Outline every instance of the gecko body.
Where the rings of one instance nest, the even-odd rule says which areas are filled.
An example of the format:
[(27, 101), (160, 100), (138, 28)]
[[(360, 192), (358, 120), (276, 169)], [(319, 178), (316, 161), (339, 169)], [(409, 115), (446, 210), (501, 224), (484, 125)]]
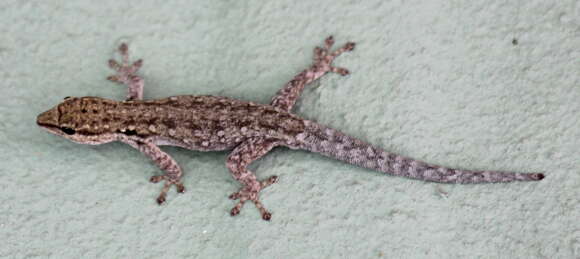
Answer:
[(177, 162), (158, 147), (165, 145), (177, 146), (188, 149), (204, 151), (232, 150), (225, 164), (233, 176), (243, 186), (229, 198), (240, 201), (231, 209), (231, 215), (237, 215), (246, 201), (252, 201), (259, 210), (263, 219), (268, 220), (272, 217), (259, 200), (260, 191), (278, 180), (275, 175), (260, 181), (246, 166), (268, 153), (272, 148), (279, 146), (316, 152), (345, 162), (392, 175), (443, 183), (487, 183), (521, 181), (536, 181), (545, 178), (542, 173), (518, 173), (491, 171), (473, 171), (441, 167), (388, 152), (338, 131), (292, 114), (291, 109), (305, 86), (330, 71), (346, 76), (348, 70), (330, 65), (335, 57), (354, 48), (354, 43), (348, 43), (332, 52), (333, 38), (328, 37), (324, 46), (315, 48), (314, 64), (296, 76), (282, 88), (269, 104), (261, 104), (224, 97), (212, 96), (176, 96), (154, 100), (143, 100), (143, 79), (135, 74), (142, 65), (141, 59), (129, 64), (128, 49), (126, 43), (118, 47), (122, 57), (122, 63), (110, 59), (109, 66), (118, 72), (108, 80), (126, 85), (128, 89), (127, 101), (118, 101), (95, 97), (68, 97), (60, 104), (38, 116), (37, 124), (51, 133), (61, 136), (78, 143), (95, 145), (116, 141), (127, 143), (152, 159), (166, 173), (151, 177), (151, 182), (165, 182), (157, 200), (159, 204), (165, 202), (167, 192), (174, 184), (179, 192), (186, 190), (181, 181), (182, 171)]

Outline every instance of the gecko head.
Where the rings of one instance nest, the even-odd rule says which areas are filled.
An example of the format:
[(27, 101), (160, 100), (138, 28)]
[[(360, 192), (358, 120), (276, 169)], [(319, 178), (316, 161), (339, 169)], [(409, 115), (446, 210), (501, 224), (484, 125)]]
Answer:
[(110, 142), (114, 140), (114, 136), (98, 130), (92, 127), (91, 122), (96, 122), (99, 115), (98, 109), (93, 109), (89, 112), (90, 106), (98, 105), (102, 101), (107, 100), (95, 97), (65, 97), (65, 99), (58, 105), (42, 113), (37, 116), (37, 125), (51, 133), (56, 135), (61, 136), (74, 142), (85, 144), (100, 144)]

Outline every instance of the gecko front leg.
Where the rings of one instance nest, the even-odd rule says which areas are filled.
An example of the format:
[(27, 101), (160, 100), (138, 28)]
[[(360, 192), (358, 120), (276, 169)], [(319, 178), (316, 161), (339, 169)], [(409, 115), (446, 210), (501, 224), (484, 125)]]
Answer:
[(331, 52), (331, 48), (334, 43), (332, 35), (325, 40), (325, 44), (323, 48), (317, 46), (314, 50), (314, 64), (309, 68), (303, 71), (297, 75), (280, 90), (278, 92), (273, 98), (270, 104), (289, 112), (296, 102), (305, 86), (306, 85), (321, 77), (328, 72), (334, 72), (344, 76), (350, 73), (347, 69), (339, 67), (335, 67), (331, 65), (334, 59), (344, 52), (350, 51), (354, 49), (355, 43), (349, 42), (340, 48)]
[(133, 64), (129, 64), (129, 60), (128, 47), (126, 43), (122, 43), (117, 50), (121, 53), (122, 62), (120, 65), (116, 60), (110, 59), (108, 63), (110, 68), (111, 68), (118, 72), (114, 75), (107, 77), (110, 81), (126, 85), (128, 88), (127, 100), (142, 100), (143, 96), (143, 91), (144, 83), (143, 79), (135, 74), (143, 64), (143, 59), (136, 60)]
[(267, 153), (275, 146), (279, 145), (278, 141), (261, 138), (250, 138), (236, 147), (228, 157), (226, 163), (227, 168), (229, 169), (235, 179), (243, 185), (239, 191), (232, 194), (228, 198), (239, 201), (231, 211), (231, 215), (234, 216), (238, 214), (246, 201), (252, 201), (260, 212), (263, 219), (266, 220), (271, 220), (271, 213), (266, 210), (259, 200), (259, 192), (263, 189), (277, 181), (277, 176), (272, 176), (267, 179), (262, 181), (258, 181), (254, 173), (248, 170), (247, 166)]
[(182, 193), (186, 190), (181, 181), (182, 171), (178, 164), (171, 156), (160, 149), (159, 147), (152, 143), (124, 136), (119, 140), (130, 145), (135, 148), (153, 160), (158, 167), (166, 173), (162, 175), (152, 176), (149, 180), (153, 183), (157, 183), (164, 180), (164, 185), (160, 194), (157, 199), (157, 203), (160, 205), (165, 202), (167, 193), (172, 185), (177, 186), (177, 192)]

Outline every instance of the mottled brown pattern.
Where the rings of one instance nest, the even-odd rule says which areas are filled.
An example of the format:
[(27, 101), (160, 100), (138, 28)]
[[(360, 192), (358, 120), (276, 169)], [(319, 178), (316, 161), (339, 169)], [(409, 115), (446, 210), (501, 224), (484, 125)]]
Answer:
[(457, 183), (461, 184), (478, 183), (490, 183), (520, 181), (535, 181), (543, 179), (544, 175), (540, 173), (518, 173), (491, 171), (476, 171), (456, 169), (452, 169), (430, 164), (388, 152), (357, 139), (344, 134), (334, 129), (323, 126), (309, 121), (305, 121), (306, 129), (304, 134), (298, 136), (302, 144), (299, 148), (322, 154), (348, 163), (393, 175), (428, 181), (443, 183)]
[(260, 212), (263, 220), (270, 220), (271, 216), (259, 200), (259, 192), (277, 181), (276, 175), (260, 182), (247, 166), (267, 153), (276, 146), (283, 146), (315, 152), (355, 165), (394, 175), (442, 183), (481, 183), (541, 180), (544, 176), (539, 173), (528, 174), (490, 171), (473, 171), (445, 168), (390, 153), (335, 130), (289, 113), (306, 85), (331, 71), (346, 76), (348, 70), (331, 66), (332, 62), (337, 56), (354, 48), (354, 43), (348, 43), (334, 51), (330, 51), (334, 41), (330, 36), (322, 48), (316, 47), (313, 65), (296, 76), (281, 89), (268, 105), (214, 96), (176, 96), (154, 100), (142, 100), (144, 82), (136, 73), (143, 63), (142, 59), (130, 64), (127, 44), (119, 46), (122, 62), (110, 60), (108, 65), (118, 73), (107, 79), (128, 86), (127, 101), (116, 101), (95, 97), (67, 98), (60, 104), (38, 116), (37, 124), (52, 133), (82, 144), (100, 144), (117, 141), (128, 144), (152, 159), (165, 174), (151, 177), (151, 182), (165, 182), (157, 200), (158, 204), (164, 203), (168, 191), (173, 184), (180, 193), (186, 190), (181, 181), (182, 171), (176, 161), (160, 149), (158, 145), (171, 145), (201, 151), (233, 150), (225, 163), (234, 178), (242, 184), (240, 190), (229, 197), (240, 201), (231, 209), (231, 215), (237, 215), (246, 201), (252, 201)]
[[(150, 101), (133, 100), (120, 102), (96, 97), (69, 98), (55, 108), (59, 113), (58, 126), (74, 129), (77, 134), (86, 136), (107, 133), (119, 133), (129, 135), (135, 135), (141, 138), (165, 138), (184, 143), (185, 147), (192, 149), (220, 150), (226, 148), (222, 144), (227, 143), (230, 148), (243, 140), (253, 136), (271, 136), (278, 139), (288, 140), (290, 144), (297, 134), (304, 131), (304, 124), (302, 119), (275, 107), (232, 99), (224, 97), (206, 96), (176, 96), (162, 99)], [(220, 137), (221, 141), (213, 141), (215, 137)], [(209, 144), (202, 144), (207, 140)]]

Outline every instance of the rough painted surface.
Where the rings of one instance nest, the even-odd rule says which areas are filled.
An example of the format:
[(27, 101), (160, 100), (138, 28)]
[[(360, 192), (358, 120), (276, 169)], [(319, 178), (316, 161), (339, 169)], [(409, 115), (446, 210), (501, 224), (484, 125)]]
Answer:
[[(76, 1), (56, 6), (45, 2), (4, 1), (1, 5), (0, 79), (0, 140), (2, 144), (0, 175), (1, 202), (0, 255), (19, 257), (206, 257), (238, 258), (403, 257), (475, 257), (578, 258), (580, 232), (577, 227), (580, 180), (577, 151), (580, 144), (579, 60), (578, 5), (575, 1), (476, 2), (432, 2), (427, 3), (371, 1), (359, 4), (332, 1), (300, 2), (296, 1), (208, 3), (142, 1), (139, 5), (114, 1)], [(158, 171), (137, 151), (124, 145), (110, 144), (90, 148), (47, 136), (33, 124), (36, 114), (67, 96), (99, 96), (119, 100), (125, 96), (121, 88), (116, 93), (102, 80), (109, 70), (103, 65), (121, 41), (129, 42), (136, 56), (146, 59), (142, 72), (148, 85), (143, 97), (152, 99), (185, 94), (222, 95), (266, 104), (282, 84), (311, 63), (311, 47), (319, 44), (320, 36), (332, 33), (338, 38), (357, 40), (357, 51), (335, 64), (350, 68), (349, 80), (333, 75), (306, 89), (295, 112), (391, 151), (449, 167), (504, 170), (545, 171), (549, 178), (533, 186), (523, 183), (504, 185), (443, 185), (384, 176), (308, 153), (276, 150), (250, 167), (262, 180), (275, 173), (279, 183), (265, 190), (262, 199), (278, 216), (268, 223), (256, 219), (258, 212), (250, 209), (236, 218), (226, 217), (232, 204), (225, 196), (239, 187), (223, 164), (227, 154), (195, 152), (174, 148), (163, 148), (187, 171), (182, 180), (194, 197), (170, 193), (163, 209), (151, 202), (160, 186), (148, 184), (146, 177)]]

